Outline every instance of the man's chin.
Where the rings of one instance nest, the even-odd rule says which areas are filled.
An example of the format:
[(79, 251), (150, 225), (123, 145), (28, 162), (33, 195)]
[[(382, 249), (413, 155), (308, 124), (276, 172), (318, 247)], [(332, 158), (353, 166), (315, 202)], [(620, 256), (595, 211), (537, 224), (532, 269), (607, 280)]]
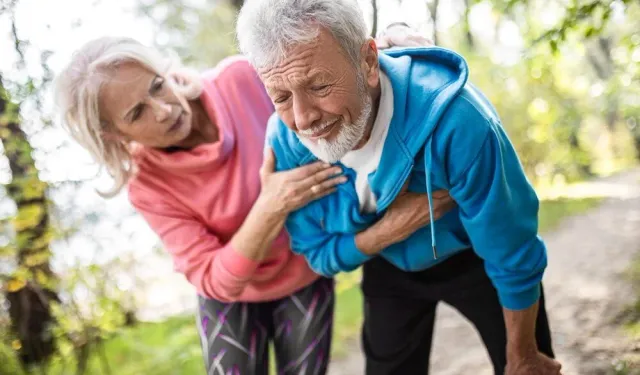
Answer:
[(339, 161), (342, 157), (348, 153), (348, 150), (332, 150), (332, 148), (338, 148), (331, 144), (326, 138), (316, 139), (311, 139), (303, 136), (297, 133), (298, 138), (307, 148), (315, 157), (324, 162), (329, 163), (334, 163)]
[(317, 147), (309, 147), (309, 149), (315, 157), (324, 162), (329, 163), (334, 163), (340, 160), (344, 155), (337, 155), (339, 154), (329, 152), (325, 149), (316, 144), (313, 145)]

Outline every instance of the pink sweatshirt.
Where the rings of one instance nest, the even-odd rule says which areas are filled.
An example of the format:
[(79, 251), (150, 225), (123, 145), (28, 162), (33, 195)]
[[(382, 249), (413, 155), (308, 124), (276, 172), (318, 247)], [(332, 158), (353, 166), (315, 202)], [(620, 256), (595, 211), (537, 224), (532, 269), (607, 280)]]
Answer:
[(204, 74), (204, 89), (201, 100), (210, 117), (219, 129), (220, 139), (217, 143), (201, 145), (191, 150), (172, 153), (141, 147), (134, 152), (134, 160), (139, 170), (129, 185), (129, 197), (132, 203), (162, 240), (165, 247), (172, 255), (175, 269), (184, 275), (202, 296), (224, 301), (266, 301), (284, 297), (311, 283), (318, 277), (308, 266), (304, 258), (290, 251), (288, 235), (283, 231), (274, 243), (269, 256), (260, 263), (250, 260), (236, 251), (229, 242), (242, 223), (258, 196), (260, 189), (259, 171), (263, 158), (263, 148), (267, 119), (273, 112), (273, 107), (255, 71), (244, 58), (232, 57), (221, 62), (215, 69)]

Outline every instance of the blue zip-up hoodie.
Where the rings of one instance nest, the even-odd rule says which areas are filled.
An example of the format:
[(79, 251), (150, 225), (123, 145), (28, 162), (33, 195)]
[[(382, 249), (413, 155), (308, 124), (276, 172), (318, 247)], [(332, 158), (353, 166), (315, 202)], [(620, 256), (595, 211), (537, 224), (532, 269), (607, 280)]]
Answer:
[[(386, 51), (379, 56), (380, 68), (390, 79), (393, 91), (394, 111), (378, 168), (367, 177), (377, 200), (377, 213), (361, 214), (354, 184), (355, 171), (339, 163), (350, 181), (340, 186), (336, 192), (292, 213), (285, 224), (291, 238), (293, 251), (304, 255), (313, 269), (321, 275), (332, 276), (339, 272), (353, 270), (371, 258), (358, 250), (355, 244), (355, 235), (379, 219), (399, 193), (405, 181), (410, 178), (408, 191), (430, 194), (435, 190), (447, 189), (458, 206), (438, 220), (420, 229), (408, 238), (383, 250), (380, 255), (402, 270), (417, 271), (426, 269), (471, 246), (485, 262), (486, 271), (497, 289), (502, 306), (517, 311), (531, 306), (539, 298), (539, 286), (546, 264), (546, 248), (537, 234), (539, 202), (494, 108), (479, 90), (467, 82), (468, 70), (466, 62), (456, 53), (438, 47), (394, 49)], [(276, 154), (276, 170), (291, 169), (317, 160), (290, 129), (274, 114), (269, 122), (267, 139)]]

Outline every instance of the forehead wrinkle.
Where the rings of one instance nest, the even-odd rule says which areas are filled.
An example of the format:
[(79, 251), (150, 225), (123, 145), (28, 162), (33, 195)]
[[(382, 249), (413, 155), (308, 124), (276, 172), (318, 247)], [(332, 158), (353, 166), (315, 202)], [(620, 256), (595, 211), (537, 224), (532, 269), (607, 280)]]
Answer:
[(271, 77), (281, 75), (291, 69), (296, 69), (308, 67), (310, 65), (308, 60), (313, 59), (315, 52), (315, 43), (310, 45), (305, 43), (304, 47), (300, 46), (289, 50), (290, 56), (284, 59), (275, 66), (269, 67), (261, 68), (257, 71), (266, 79), (271, 79)]
[(285, 90), (288, 88), (298, 88), (307, 86), (315, 82), (327, 82), (330, 80), (331, 74), (325, 67), (319, 67), (309, 66), (309, 64), (301, 64), (296, 66), (291, 66), (289, 71), (278, 74), (273, 74), (265, 77), (265, 86), (269, 92), (281, 90)]

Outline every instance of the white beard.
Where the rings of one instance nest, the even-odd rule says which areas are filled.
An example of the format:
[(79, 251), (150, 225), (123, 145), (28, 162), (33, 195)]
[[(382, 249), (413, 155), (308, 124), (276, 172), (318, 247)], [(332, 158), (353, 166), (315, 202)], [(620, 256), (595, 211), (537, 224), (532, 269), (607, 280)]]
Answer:
[(348, 124), (347, 123), (337, 124), (334, 126), (339, 126), (339, 131), (333, 140), (320, 139), (316, 141), (312, 141), (299, 134), (298, 135), (303, 144), (319, 159), (328, 163), (334, 163), (341, 159), (342, 157), (355, 148), (358, 143), (362, 140), (366, 130), (368, 120), (372, 110), (372, 99), (365, 90), (363, 97), (362, 109), (360, 114), (354, 123)]

